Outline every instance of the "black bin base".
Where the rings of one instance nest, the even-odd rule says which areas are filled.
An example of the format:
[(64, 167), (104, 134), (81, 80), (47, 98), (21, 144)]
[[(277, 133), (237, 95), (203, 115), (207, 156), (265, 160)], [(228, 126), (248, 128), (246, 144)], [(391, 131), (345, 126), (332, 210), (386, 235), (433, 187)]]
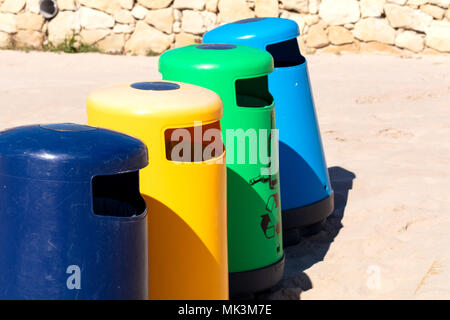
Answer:
[(283, 233), (283, 243), (284, 247), (291, 246), (299, 243), (302, 237), (313, 235), (321, 231), (326, 219), (334, 210), (334, 191), (328, 197), (324, 199), (309, 205), (292, 209), (282, 211)]
[(238, 299), (243, 296), (261, 292), (271, 288), (277, 284), (283, 278), (285, 259), (285, 255), (277, 262), (269, 266), (258, 269), (240, 272), (233, 272), (229, 273), (229, 294), (232, 299), (236, 298)]

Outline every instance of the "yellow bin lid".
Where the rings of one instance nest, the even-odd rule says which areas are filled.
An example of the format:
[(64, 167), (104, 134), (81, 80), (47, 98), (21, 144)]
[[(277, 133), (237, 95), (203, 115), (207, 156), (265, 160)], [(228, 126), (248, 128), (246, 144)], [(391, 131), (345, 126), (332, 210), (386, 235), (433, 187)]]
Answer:
[(218, 95), (209, 89), (185, 83), (169, 81), (154, 81), (152, 82), (140, 82), (116, 85), (96, 90), (89, 95), (87, 101), (89, 107), (95, 105), (96, 112), (104, 112), (111, 115), (122, 115), (127, 117), (134, 116), (141, 118), (152, 118), (161, 120), (175, 124), (187, 124), (196, 121), (216, 121), (222, 119), (222, 102)]

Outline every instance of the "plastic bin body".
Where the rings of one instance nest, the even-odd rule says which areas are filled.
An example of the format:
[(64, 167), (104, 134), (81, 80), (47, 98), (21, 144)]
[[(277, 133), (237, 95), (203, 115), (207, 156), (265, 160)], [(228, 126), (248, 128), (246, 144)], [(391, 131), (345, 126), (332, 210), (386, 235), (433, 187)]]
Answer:
[(144, 196), (149, 208), (149, 283), (150, 299), (228, 299), (228, 282), (226, 218), (226, 173), (224, 153), (216, 158), (197, 162), (180, 162), (168, 160), (166, 153), (166, 144), (165, 131), (178, 128), (191, 128), (199, 121), (203, 127), (219, 122), (222, 116), (222, 104), (219, 97), (209, 90), (188, 84), (176, 83), (175, 89), (165, 88), (164, 82), (155, 82), (160, 89), (154, 89), (155, 81), (149, 85), (141, 84), (142, 89), (133, 88), (130, 84), (120, 85), (95, 91), (89, 95), (87, 103), (88, 123), (120, 131), (139, 138), (145, 143), (152, 146), (149, 150), (149, 166), (141, 172), (141, 192)]
[(291, 20), (279, 18), (256, 18), (238, 21), (221, 26), (204, 34), (203, 43), (222, 43), (246, 45), (266, 50), (273, 55), (275, 62), (275, 70), (269, 77), (269, 85), (270, 91), (274, 97), (276, 106), (276, 120), (279, 131), (280, 183), (282, 197), (281, 204), (283, 212), (283, 228), (285, 239), (285, 245), (296, 243), (304, 227), (320, 223), (331, 214), (334, 208), (334, 199), (327, 168), (316, 114), (310, 84), (306, 59), (300, 53), (296, 40), (299, 33), (297, 24)]
[[(272, 157), (277, 160), (277, 148), (267, 147), (271, 129), (276, 129), (275, 122), (273, 100), (270, 94), (264, 98), (269, 101), (267, 105), (258, 107), (238, 106), (238, 99), (244, 103), (255, 103), (252, 97), (236, 94), (236, 84), (238, 80), (265, 77), (273, 70), (272, 58), (266, 52), (249, 47), (237, 46), (220, 46), (204, 47), (194, 45), (168, 51), (161, 56), (159, 70), (165, 80), (181, 81), (205, 87), (214, 91), (221, 97), (224, 107), (224, 115), (222, 121), (222, 133), (227, 152), (227, 199), (228, 247), (230, 282), (230, 294), (233, 295), (264, 290), (276, 284), (282, 276), (284, 268), (284, 258), (281, 229), (281, 214), (279, 202), (280, 197), (277, 170), (270, 174), (261, 174), (269, 166), (258, 157), (257, 161), (249, 161), (250, 157), (261, 152), (271, 153)], [(264, 141), (258, 133), (256, 149), (247, 146), (239, 151), (239, 140), (232, 136), (228, 136), (227, 132), (241, 129), (244, 133), (249, 129), (259, 133), (262, 129), (267, 135)], [(245, 163), (239, 163), (240, 152), (244, 152)], [(266, 151), (259, 150), (262, 144), (267, 145)]]
[[(37, 125), (14, 128), (0, 133), (0, 234), (0, 299), (146, 299), (148, 295), (147, 254), (147, 233), (145, 204), (139, 193), (138, 180), (133, 180), (137, 192), (129, 208), (135, 210), (136, 216), (122, 216), (120, 209), (112, 209), (109, 216), (109, 198), (94, 198), (92, 178), (105, 175), (128, 174), (138, 176), (138, 170), (147, 165), (147, 152), (144, 144), (134, 138), (112, 131), (70, 124), (42, 126)], [(103, 215), (93, 213), (94, 201), (103, 201)]]

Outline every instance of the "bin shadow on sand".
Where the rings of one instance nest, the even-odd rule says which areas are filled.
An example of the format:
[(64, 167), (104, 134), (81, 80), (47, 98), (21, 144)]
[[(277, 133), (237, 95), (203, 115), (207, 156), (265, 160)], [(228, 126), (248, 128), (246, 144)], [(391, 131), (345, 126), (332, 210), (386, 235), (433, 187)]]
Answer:
[(353, 180), (357, 177), (354, 173), (343, 168), (337, 166), (329, 168), (329, 173), (332, 187), (335, 193), (335, 208), (332, 214), (328, 218), (321, 232), (312, 236), (303, 238), (299, 244), (291, 247), (285, 248), (286, 261), (285, 262), (285, 273), (282, 281), (268, 293), (261, 294), (256, 298), (265, 299), (289, 299), (296, 300), (301, 298), (301, 292), (313, 289), (313, 284), (308, 276), (304, 271), (324, 259), (332, 243), (343, 226), (341, 222), (342, 221), (347, 203), (348, 195), (353, 185)]

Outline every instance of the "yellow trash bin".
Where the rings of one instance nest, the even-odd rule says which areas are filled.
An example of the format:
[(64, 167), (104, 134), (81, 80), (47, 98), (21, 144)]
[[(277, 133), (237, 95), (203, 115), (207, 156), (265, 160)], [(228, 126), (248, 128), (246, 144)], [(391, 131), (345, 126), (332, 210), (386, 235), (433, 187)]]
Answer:
[(88, 124), (122, 132), (142, 140), (148, 146), (149, 166), (140, 171), (140, 190), (148, 205), (149, 263), (149, 299), (228, 299), (227, 223), (226, 216), (226, 172), (225, 155), (220, 130), (220, 120), (222, 116), (222, 101), (213, 91), (196, 86), (178, 82), (159, 81), (117, 85), (92, 92), (87, 99)]

